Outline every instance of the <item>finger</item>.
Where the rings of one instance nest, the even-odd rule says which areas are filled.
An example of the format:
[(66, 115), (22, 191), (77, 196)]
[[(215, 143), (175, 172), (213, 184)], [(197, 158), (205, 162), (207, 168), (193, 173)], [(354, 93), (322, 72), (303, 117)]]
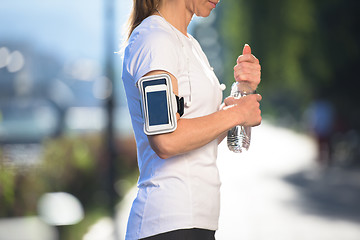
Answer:
[(256, 99), (259, 103), (262, 99), (262, 96), (259, 94), (254, 94), (256, 97)]
[(237, 63), (244, 62), (248, 62), (259, 63), (259, 61), (254, 55), (250, 54), (246, 54), (244, 55), (240, 55), (237, 60)]
[(230, 96), (230, 97), (225, 98), (224, 101), (225, 105), (227, 106), (234, 105), (236, 103), (235, 98)]
[(250, 101), (257, 101), (258, 103), (262, 100), (262, 96), (259, 94), (248, 94), (250, 95), (246, 95), (240, 98), (248, 98), (252, 100)]
[(241, 102), (241, 99), (247, 98), (252, 102), (256, 101), (257, 106), (260, 106), (260, 104), (259, 104), (262, 98), (263, 97), (259, 94), (247, 94), (249, 95), (242, 96), (240, 99)]
[(246, 73), (239, 71), (235, 71), (234, 73), (234, 77), (237, 82), (245, 81), (256, 84), (259, 84), (261, 80), (261, 76), (260, 72), (254, 73), (255, 72)]
[(251, 54), (251, 47), (247, 44), (245, 44), (243, 50), (243, 54), (242, 52), (243, 55), (250, 54)]
[(247, 72), (247, 73), (251, 71), (255, 71), (260, 72), (261, 70), (261, 65), (256, 63), (244, 62), (239, 62), (241, 63), (237, 63), (234, 67), (234, 71), (242, 71)]

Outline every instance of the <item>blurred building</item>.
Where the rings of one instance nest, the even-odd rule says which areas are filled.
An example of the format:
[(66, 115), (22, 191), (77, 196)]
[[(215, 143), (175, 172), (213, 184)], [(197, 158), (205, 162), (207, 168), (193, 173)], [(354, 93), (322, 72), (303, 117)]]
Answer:
[[(73, 134), (104, 131), (107, 122), (105, 104), (107, 99), (114, 90), (116, 94), (115, 127), (120, 135), (131, 136), (130, 123), (126, 109), (125, 99), (120, 81), (121, 58), (117, 57), (116, 62), (117, 66), (115, 84), (105, 77), (104, 63), (105, 59), (104, 48), (105, 43), (104, 26), (103, 1), (94, 1), (90, 4), (86, 1), (55, 1), (49, 2), (41, 0), (27, 2), (17, 1), (4, 1), (0, 7), (0, 22), (7, 23), (0, 25), (0, 144), (31, 143), (39, 143), (46, 138), (59, 136), (63, 134)], [(115, 25), (118, 30), (115, 34), (116, 42), (120, 42), (122, 26), (126, 17), (121, 10), (124, 5), (117, 4), (115, 12), (117, 16)]]

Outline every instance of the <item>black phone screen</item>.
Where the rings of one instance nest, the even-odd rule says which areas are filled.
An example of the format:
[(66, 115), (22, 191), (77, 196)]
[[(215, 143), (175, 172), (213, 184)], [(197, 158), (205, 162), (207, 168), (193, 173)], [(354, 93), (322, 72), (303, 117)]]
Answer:
[(168, 108), (167, 104), (167, 100), (166, 91), (154, 91), (152, 92), (147, 92), (148, 113), (149, 123), (150, 126), (166, 124), (169, 124)]

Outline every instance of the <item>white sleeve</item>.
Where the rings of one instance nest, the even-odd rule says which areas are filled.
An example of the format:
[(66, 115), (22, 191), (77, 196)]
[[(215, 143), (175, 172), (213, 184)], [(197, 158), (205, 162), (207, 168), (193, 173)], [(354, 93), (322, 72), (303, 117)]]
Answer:
[(135, 83), (144, 75), (151, 71), (158, 70), (162, 70), (168, 72), (177, 77), (179, 69), (178, 65), (179, 61), (179, 57), (176, 50), (176, 46), (177, 42), (174, 43), (173, 37), (168, 33), (164, 31), (157, 31), (149, 33), (139, 33), (129, 50), (128, 69), (129, 72), (132, 76)]

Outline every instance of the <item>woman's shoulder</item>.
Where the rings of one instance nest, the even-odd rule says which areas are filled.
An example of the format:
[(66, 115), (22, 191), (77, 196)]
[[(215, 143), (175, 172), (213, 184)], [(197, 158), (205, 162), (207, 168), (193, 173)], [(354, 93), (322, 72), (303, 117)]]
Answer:
[(152, 43), (153, 45), (153, 42), (163, 44), (167, 42), (170, 43), (174, 40), (174, 38), (173, 34), (167, 25), (165, 25), (160, 16), (152, 15), (143, 20), (141, 24), (135, 28), (129, 40), (131, 41), (135, 41), (140, 42), (144, 41), (144, 43)]

